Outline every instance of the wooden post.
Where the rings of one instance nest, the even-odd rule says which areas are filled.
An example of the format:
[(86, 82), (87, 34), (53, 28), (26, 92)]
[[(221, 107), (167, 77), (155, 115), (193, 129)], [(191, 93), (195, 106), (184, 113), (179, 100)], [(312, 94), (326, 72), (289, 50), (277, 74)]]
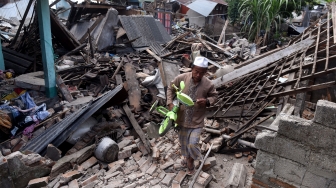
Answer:
[(3, 55), (2, 50), (1, 37), (0, 40), (0, 70), (5, 70), (4, 58)]
[(39, 29), (41, 45), (42, 60), (43, 64), (44, 73), (44, 77), (46, 89), (46, 96), (50, 98), (54, 98), (57, 94), (56, 83), (56, 78), (54, 64), (54, 58), (52, 42), (51, 38), (51, 34), (50, 15), (49, 2), (44, 0), (37, 0), (37, 12), (39, 25)]
[(227, 26), (229, 22), (229, 19), (227, 19), (225, 23), (222, 31), (219, 39), (217, 43), (217, 45), (218, 45), (225, 42), (225, 33)]

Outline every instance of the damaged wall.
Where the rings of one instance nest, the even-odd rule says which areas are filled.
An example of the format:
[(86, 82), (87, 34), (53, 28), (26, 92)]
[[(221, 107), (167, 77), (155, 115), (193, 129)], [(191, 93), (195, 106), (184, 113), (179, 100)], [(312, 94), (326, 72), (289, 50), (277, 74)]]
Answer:
[(285, 115), (281, 117), (277, 133), (267, 131), (258, 135), (255, 142), (255, 146), (260, 149), (257, 156), (255, 172), (253, 179), (253, 187), (299, 187), (312, 188), (321, 187), (329, 188), (336, 187), (336, 166), (335, 162), (336, 158), (336, 136), (336, 121), (335, 117), (336, 111), (336, 104), (325, 100), (319, 100), (317, 106), (314, 119), (312, 121), (303, 119), (295, 116), (289, 116)]

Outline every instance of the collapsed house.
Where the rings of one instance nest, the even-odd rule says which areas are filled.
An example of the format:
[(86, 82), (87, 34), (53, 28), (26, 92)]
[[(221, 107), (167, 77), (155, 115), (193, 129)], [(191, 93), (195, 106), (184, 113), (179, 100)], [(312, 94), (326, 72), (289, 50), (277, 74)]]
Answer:
[[(3, 50), (6, 68), (13, 69), (18, 76), (4, 79), (1, 83), (2, 98), (11, 102), (2, 104), (1, 118), (12, 123), (0, 127), (1, 132), (6, 139), (1, 144), (1, 185), (8, 187), (62, 187), (204, 187), (209, 186), (230, 187), (334, 187), (334, 147), (329, 144), (333, 142), (335, 104), (327, 101), (335, 102), (333, 50), (334, 15), (329, 12), (309, 27), (300, 35), (290, 41), (288, 45), (263, 53), (252, 44), (236, 35), (225, 41), (225, 30), (218, 42), (200, 30), (182, 27), (175, 30), (167, 27), (150, 15), (141, 15), (140, 11), (126, 10), (126, 6), (85, 2), (80, 4), (71, 3), (70, 13), (66, 22), (50, 12), (51, 25), (57, 59), (55, 63), (58, 96), (52, 99), (45, 97), (43, 92), (47, 91), (43, 71), (39, 71), (42, 64), (40, 51), (37, 18), (32, 18), (28, 27), (14, 46), (5, 43)], [(159, 124), (162, 120), (161, 114), (149, 112), (154, 101), (165, 104), (165, 90), (172, 79), (181, 73), (191, 71), (192, 58), (199, 55), (207, 57), (211, 62), (206, 76), (212, 79), (220, 96), (217, 102), (207, 110), (207, 117), (200, 142), (201, 150), (206, 156), (204, 161), (197, 161), (198, 174), (188, 178), (181, 164), (177, 133), (172, 130), (163, 137), (152, 136), (151, 124)], [(229, 154), (243, 160), (231, 167), (224, 180), (222, 162), (218, 154)], [(25, 117), (35, 115), (39, 121), (30, 121), (29, 125), (16, 122), (14, 106), (19, 106), (19, 111), (32, 110), (24, 113)], [(176, 36), (171, 39), (170, 31)], [(41, 113), (47, 115), (39, 119)]]

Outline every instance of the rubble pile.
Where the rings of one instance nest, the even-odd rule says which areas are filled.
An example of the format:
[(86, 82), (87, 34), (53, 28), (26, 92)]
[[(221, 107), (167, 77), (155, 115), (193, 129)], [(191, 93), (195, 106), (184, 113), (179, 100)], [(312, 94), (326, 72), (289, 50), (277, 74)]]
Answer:
[[(68, 19), (60, 19), (57, 15), (57, 10), (50, 13), (52, 31), (58, 96), (52, 99), (46, 98), (44, 94), (46, 90), (39, 41), (37, 17), (31, 18), (21, 34), (22, 24), (15, 24), (13, 20), (0, 19), (0, 26), (6, 70), (0, 72), (1, 99), (0, 108), (1, 167), (0, 184), (9, 187), (106, 187), (204, 187), (219, 180), (213, 172), (218, 170), (219, 154), (228, 154), (250, 166), (262, 166), (262, 162), (258, 161), (256, 154), (274, 153), (282, 157), (276, 150), (269, 151), (269, 147), (263, 148), (263, 153), (258, 153), (259, 145), (269, 145), (260, 141), (255, 145), (256, 138), (266, 135), (264, 131), (278, 132), (281, 115), (296, 115), (310, 120), (314, 118), (315, 99), (323, 98), (332, 99), (330, 90), (336, 83), (332, 74), (335, 70), (329, 59), (336, 58), (328, 53), (333, 46), (329, 41), (332, 18), (321, 18), (286, 46), (262, 53), (270, 49), (266, 46), (260, 48), (235, 34), (229, 39), (225, 40), (225, 35), (221, 35), (218, 41), (205, 34), (202, 28), (191, 28), (176, 25), (172, 31), (151, 15), (145, 15), (137, 9), (128, 10), (124, 4), (84, 2), (80, 3), (71, 3), (70, 13)], [(157, 126), (163, 121), (163, 116), (150, 110), (155, 101), (162, 106), (166, 106), (166, 90), (172, 80), (178, 75), (192, 70), (192, 63), (196, 56), (208, 57), (210, 65), (205, 76), (213, 82), (219, 94), (219, 98), (214, 105), (207, 108), (205, 123), (199, 144), (205, 160), (195, 160), (195, 167), (200, 170), (193, 176), (187, 176), (182, 163), (178, 134), (173, 129), (161, 137), (152, 136), (152, 126)], [(225, 183), (225, 187), (246, 187), (252, 182), (245, 183), (247, 176), (251, 177), (251, 172), (244, 164), (234, 163)], [(325, 88), (327, 94), (313, 92)], [(255, 179), (262, 179), (262, 174), (258, 174)], [(14, 33), (14, 38), (7, 37)], [(222, 182), (217, 185), (224, 186)]]

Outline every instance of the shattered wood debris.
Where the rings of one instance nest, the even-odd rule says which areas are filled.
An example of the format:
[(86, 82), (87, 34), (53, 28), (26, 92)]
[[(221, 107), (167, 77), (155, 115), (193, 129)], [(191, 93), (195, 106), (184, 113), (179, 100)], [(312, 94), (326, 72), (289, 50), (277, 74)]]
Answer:
[[(281, 114), (295, 114), (311, 120), (314, 117), (316, 90), (328, 90), (321, 97), (331, 100), (330, 88), (336, 84), (332, 74), (335, 70), (332, 60), (334, 56), (331, 31), (333, 27), (329, 22), (336, 20), (322, 18), (285, 46), (260, 55), (261, 48), (236, 35), (229, 40), (222, 36), (218, 42), (200, 30), (183, 27), (173, 29), (171, 37), (162, 23), (147, 15), (128, 15), (125, 6), (117, 4), (95, 3), (85, 1), (83, 4), (71, 3), (69, 18), (65, 21), (57, 18), (57, 11), (51, 13), (54, 55), (57, 59), (55, 63), (59, 96), (54, 99), (47, 99), (41, 91), (45, 91), (45, 87), (42, 69), (41, 51), (39, 46), (38, 22), (36, 17), (32, 17), (22, 34), (18, 28), (18, 38), (5, 37), (3, 42), (6, 67), (12, 69), (0, 73), (1, 96), (3, 100), (0, 106), (2, 119), (0, 129), (5, 138), (0, 145), (3, 162), (2, 171), (9, 174), (0, 177), (1, 185), (20, 187), (59, 187), (63, 186), (86, 187), (104, 186), (125, 187), (145, 186), (150, 187), (186, 187), (190, 186), (205, 187), (212, 181), (217, 181), (210, 171), (216, 166), (216, 156), (212, 153), (228, 153), (252, 163), (256, 156), (257, 150), (254, 145), (254, 141), (260, 130), (276, 131)], [(183, 167), (177, 133), (172, 130), (163, 137), (152, 139), (148, 138), (151, 124), (160, 124), (163, 118), (157, 113), (148, 114), (154, 101), (158, 100), (161, 105), (165, 104), (165, 89), (176, 76), (181, 73), (190, 72), (193, 59), (200, 55), (207, 57), (211, 61), (206, 77), (211, 78), (221, 96), (215, 104), (207, 109), (204, 129), (199, 142), (202, 154), (207, 152), (205, 161), (196, 161), (197, 175), (187, 178)], [(237, 164), (234, 167), (227, 185), (244, 185), (245, 182), (237, 182), (234, 177), (239, 176), (240, 180), (245, 179), (245, 167)], [(1, 31), (12, 32), (16, 29), (12, 21), (2, 19), (1, 22), (11, 22), (13, 30), (1, 27)], [(222, 31), (224, 36), (228, 21)]]

